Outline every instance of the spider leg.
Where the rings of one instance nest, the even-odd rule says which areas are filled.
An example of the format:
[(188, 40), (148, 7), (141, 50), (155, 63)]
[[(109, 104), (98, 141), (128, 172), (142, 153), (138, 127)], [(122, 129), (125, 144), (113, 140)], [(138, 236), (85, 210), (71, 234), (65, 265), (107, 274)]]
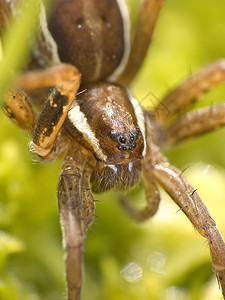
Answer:
[(15, 80), (14, 85), (16, 87), (25, 90), (33, 90), (41, 88), (45, 88), (54, 86), (55, 87), (45, 103), (37, 122), (34, 133), (33, 141), (31, 145), (35, 153), (44, 158), (48, 157), (52, 150), (56, 138), (60, 130), (78, 90), (80, 83), (80, 75), (77, 69), (73, 66), (66, 64), (59, 64), (48, 69), (34, 72), (29, 72), (20, 76)]
[(134, 37), (132, 44), (131, 50), (126, 67), (124, 71), (119, 78), (119, 82), (124, 85), (129, 85), (132, 80), (135, 76), (139, 69), (146, 55), (149, 45), (151, 41), (157, 19), (164, 0), (143, 0), (140, 6), (139, 13), (137, 19), (136, 31)]
[(147, 204), (144, 208), (140, 209), (139, 209), (131, 204), (125, 196), (121, 197), (120, 201), (122, 206), (124, 209), (129, 215), (129, 216), (137, 222), (141, 222), (146, 220), (153, 216), (157, 211), (159, 206), (160, 198), (159, 192), (156, 184), (154, 181), (150, 172), (150, 165), (148, 164), (143, 164), (143, 173), (142, 177), (144, 184), (146, 192), (146, 198)]
[(92, 195), (90, 188), (90, 178), (93, 171), (93, 169), (90, 164), (90, 162), (88, 162), (84, 167), (82, 178), (81, 192), (82, 196), (82, 206), (83, 216), (84, 230), (86, 230), (90, 227), (92, 223), (94, 218), (95, 208), (95, 201)]
[(63, 243), (66, 253), (66, 275), (68, 290), (68, 300), (79, 300), (81, 295), (82, 277), (82, 252), (84, 244), (84, 238), (85, 230), (92, 222), (94, 215), (94, 203), (93, 198), (90, 193), (89, 184), (91, 166), (89, 161), (89, 168), (85, 167), (85, 160), (79, 148), (73, 143), (70, 148), (63, 162), (62, 168), (63, 170), (59, 178), (58, 191), (58, 198), (60, 218), (63, 238)]
[(63, 239), (63, 244), (66, 251), (66, 274), (68, 289), (68, 299), (80, 299), (82, 280), (82, 251), (84, 240), (83, 227), (82, 220), (81, 197), (81, 176), (79, 168), (74, 167), (74, 168), (68, 171), (66, 170), (61, 174), (59, 183), (58, 188), (58, 194), (59, 208), (61, 224)]
[(4, 98), (5, 98), (5, 105), (3, 108), (3, 110), (8, 117), (15, 123), (22, 128), (29, 131), (34, 127), (35, 117), (35, 115), (25, 95), (25, 94), (18, 90), (12, 90), (6, 94)]
[[(15, 89), (11, 89), (4, 97), (5, 105), (3, 109), (7, 116), (16, 124), (24, 129), (29, 131), (33, 128), (34, 124), (34, 117), (35, 119), (34, 113), (30, 105), (27, 100), (26, 96), (20, 91)], [(18, 1), (12, 1), (0, 0), (0, 43), (2, 42), (4, 44), (4, 32), (8, 29), (9, 31), (10, 22), (10, 18), (11, 20), (13, 14), (12, 12), (12, 8), (16, 3)], [(2, 41), (1, 40), (2, 37)]]
[(220, 60), (204, 67), (195, 73), (187, 79), (166, 95), (152, 113), (157, 123), (163, 124), (176, 114), (189, 106), (203, 95), (203, 93), (224, 81), (225, 79), (225, 60)]
[(169, 145), (172, 145), (187, 139), (207, 132), (223, 126), (225, 125), (225, 103), (219, 105), (215, 105), (198, 109), (184, 115), (179, 119), (172, 124), (166, 131)]
[(210, 250), (213, 266), (217, 277), (221, 286), (223, 295), (225, 298), (225, 244), (220, 233), (215, 224), (206, 207), (198, 195), (195, 189), (191, 185), (181, 172), (174, 167), (169, 164), (159, 152), (154, 154), (158, 157), (152, 164), (152, 174), (154, 178), (165, 190), (178, 205), (183, 211), (191, 222), (201, 235), (207, 239)]

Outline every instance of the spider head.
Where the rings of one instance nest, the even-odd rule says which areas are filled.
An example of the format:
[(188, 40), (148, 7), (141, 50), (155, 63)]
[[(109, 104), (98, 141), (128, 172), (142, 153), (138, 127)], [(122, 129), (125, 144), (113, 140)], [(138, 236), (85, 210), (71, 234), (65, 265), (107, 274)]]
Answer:
[(105, 164), (123, 164), (131, 162), (140, 161), (145, 156), (145, 128), (143, 112), (138, 103), (124, 88), (116, 84), (102, 82), (95, 84), (90, 84), (84, 87), (84, 91), (76, 99), (68, 115), (70, 122), (70, 128), (67, 126), (70, 131), (76, 140), (86, 148), (93, 152), (97, 160), (101, 161)]

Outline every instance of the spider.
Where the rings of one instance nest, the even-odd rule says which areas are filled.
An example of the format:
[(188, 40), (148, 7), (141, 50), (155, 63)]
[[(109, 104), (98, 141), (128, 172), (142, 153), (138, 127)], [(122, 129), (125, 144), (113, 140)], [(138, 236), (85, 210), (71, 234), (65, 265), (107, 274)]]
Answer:
[[(145, 0), (141, 3), (137, 23), (137, 27), (131, 49), (129, 49), (129, 21), (124, 1), (101, 1), (101, 5), (97, 2), (84, 0), (67, 2), (59, 0), (54, 5), (48, 20), (48, 31), (43, 7), (40, 3), (40, 27), (33, 53), (31, 66), (44, 70), (28, 72), (16, 78), (12, 89), (6, 96), (6, 105), (4, 109), (7, 115), (20, 126), (32, 132), (33, 138), (31, 145), (32, 150), (43, 160), (52, 160), (62, 155), (64, 156), (58, 187), (58, 199), (64, 246), (66, 253), (66, 274), (68, 289), (68, 299), (80, 299), (82, 282), (82, 252), (85, 232), (93, 222), (95, 205), (91, 190), (97, 193), (114, 188), (127, 190), (142, 180), (146, 190), (146, 207), (140, 211), (123, 197), (121, 203), (129, 215), (136, 221), (143, 221), (154, 215), (158, 208), (160, 197), (156, 183), (162, 186), (178, 205), (201, 235), (208, 240), (213, 266), (224, 296), (225, 284), (225, 245), (215, 224), (197, 193), (185, 177), (183, 172), (170, 165), (166, 158), (160, 153), (159, 148), (174, 145), (188, 138), (224, 125), (223, 113), (224, 105), (208, 107), (180, 115), (183, 110), (188, 107), (207, 90), (224, 81), (224, 60), (215, 62), (194, 74), (162, 99), (158, 106), (151, 111), (144, 110), (126, 89), (136, 74), (145, 56), (163, 1)], [(28, 91), (53, 87), (52, 91), (43, 105), (39, 114), (35, 114), (20, 90)], [(2, 15), (10, 13), (11, 7), (8, 1), (2, 1)], [(71, 31), (71, 23), (75, 25)]]

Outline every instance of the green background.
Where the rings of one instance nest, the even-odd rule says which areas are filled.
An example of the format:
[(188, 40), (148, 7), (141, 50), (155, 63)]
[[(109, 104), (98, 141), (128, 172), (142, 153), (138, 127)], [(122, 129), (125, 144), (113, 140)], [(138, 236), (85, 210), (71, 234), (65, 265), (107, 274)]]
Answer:
[[(84, 253), (84, 277), (83, 300), (90, 300), (175, 300), (192, 299), (211, 300), (222, 299), (216, 280), (212, 273), (208, 246), (169, 197), (161, 190), (162, 200), (159, 211), (154, 218), (143, 224), (136, 224), (124, 213), (118, 203), (118, 193), (114, 192), (95, 196), (100, 201), (97, 205), (95, 221), (87, 235)], [(56, 191), (61, 162), (43, 163), (38, 162), (28, 149), (28, 143), (32, 137), (12, 124), (1, 111), (0, 124), (0, 300), (57, 300), (66, 298), (65, 289), (63, 254), (58, 214)], [(155, 33), (153, 42), (143, 66), (131, 87), (133, 93), (145, 107), (150, 108), (168, 91), (198, 68), (224, 56), (225, 52), (225, 0), (167, 0), (164, 6)], [(225, 130), (222, 129), (170, 149), (163, 149), (171, 163), (180, 169), (188, 168), (185, 174), (200, 194), (215, 220), (222, 234), (225, 235), (225, 152)], [(221, 86), (208, 94), (197, 105), (208, 105), (225, 101), (225, 84)], [(129, 194), (133, 201), (142, 205), (144, 201), (144, 192), (141, 184)], [(129, 1), (132, 17), (135, 17), (139, 1)], [(129, 262), (134, 262), (138, 267), (132, 272), (127, 271), (120, 273)], [(128, 282), (124, 277), (128, 278), (133, 282)], [(149, 91), (155, 96), (149, 96)], [(14, 55), (18, 52), (16, 47)]]

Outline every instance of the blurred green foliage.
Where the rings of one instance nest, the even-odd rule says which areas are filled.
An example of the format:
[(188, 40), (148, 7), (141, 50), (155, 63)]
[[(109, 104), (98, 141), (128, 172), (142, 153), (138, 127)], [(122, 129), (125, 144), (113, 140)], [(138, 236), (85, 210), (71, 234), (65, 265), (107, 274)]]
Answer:
[(0, 76), (1, 80), (0, 85), (0, 99), (2, 99), (3, 94), (6, 89), (10, 87), (10, 82), (12, 79), (14, 73), (9, 71), (12, 70), (15, 72), (20, 69), (27, 62), (29, 47), (28, 49), (29, 40), (33, 36), (35, 29), (37, 26), (37, 9), (38, 7), (36, 1), (21, 1), (21, 3), (18, 7), (17, 17), (12, 19), (10, 23), (11, 24), (10, 29), (8, 27), (2, 38), (2, 44), (4, 44), (4, 59), (2, 59), (3, 55), (1, 46), (0, 53), (0, 61), (1, 65), (0, 72)]
[[(159, 212), (153, 219), (143, 224), (135, 224), (123, 212), (117, 202), (118, 192), (94, 196), (101, 201), (97, 205), (95, 222), (87, 235), (84, 256), (85, 257), (83, 299), (88, 300), (102, 299), (107, 300), (212, 300), (221, 299), (221, 294), (211, 268), (208, 248), (202, 237), (198, 235), (185, 217), (166, 194), (162, 191), (162, 201)], [(37, 162), (28, 149), (28, 142), (31, 137), (11, 123), (2, 112), (0, 122), (0, 300), (56, 300), (65, 298), (64, 264), (56, 196), (57, 182), (61, 162), (45, 163)], [(224, 56), (225, 52), (225, 22), (224, 18), (225, 4), (224, 0), (167, 0), (155, 32), (154, 40), (144, 64), (132, 86), (131, 90), (145, 107), (152, 107), (162, 95), (199, 67)], [(221, 129), (192, 141), (164, 151), (172, 163), (181, 169), (189, 166), (185, 174), (197, 189), (213, 216), (222, 234), (225, 235), (224, 201), (225, 187), (225, 167), (224, 142), (225, 130)], [(205, 105), (224, 101), (225, 85), (208, 94), (198, 105)], [(142, 205), (144, 201), (144, 192), (141, 185), (129, 193), (132, 200)], [(131, 15), (135, 16), (139, 0), (129, 0)], [(130, 262), (134, 262), (136, 267), (124, 273), (120, 271)], [(16, 57), (18, 50), (11, 54)]]

